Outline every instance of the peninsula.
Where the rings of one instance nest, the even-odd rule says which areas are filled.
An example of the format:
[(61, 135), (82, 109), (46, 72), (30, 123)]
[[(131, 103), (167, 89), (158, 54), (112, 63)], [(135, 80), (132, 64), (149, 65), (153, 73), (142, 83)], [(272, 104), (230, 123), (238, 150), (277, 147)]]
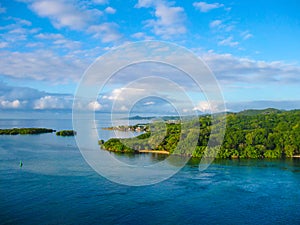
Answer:
[[(298, 157), (300, 153), (300, 110), (296, 110), (284, 111), (270, 108), (263, 110), (247, 110), (237, 113), (228, 113), (219, 116), (225, 117), (226, 121), (226, 130), (223, 142), (221, 146), (215, 146), (220, 149), (217, 154), (216, 158), (275, 158), (285, 158)], [(136, 137), (123, 139), (117, 138), (113, 138), (106, 141), (99, 141), (101, 148), (109, 151), (120, 152), (142, 153), (144, 152), (163, 153), (183, 155), (188, 155), (194, 157), (212, 157), (215, 150), (213, 148), (206, 152), (209, 139), (215, 139), (219, 137), (215, 134), (211, 134), (211, 130), (218, 127), (218, 123), (211, 124), (211, 116), (207, 115), (203, 116), (199, 116), (198, 121), (190, 121), (191, 123), (196, 122), (200, 123), (199, 129), (200, 136), (188, 139), (197, 141), (195, 149), (187, 153), (184, 146), (178, 148), (181, 135), (193, 137), (193, 130), (185, 131), (182, 135), (182, 128), (180, 123), (166, 123), (166, 132), (161, 141), (160, 132), (152, 133), (149, 129), (142, 134)], [(185, 146), (189, 146), (190, 143), (185, 143)]]

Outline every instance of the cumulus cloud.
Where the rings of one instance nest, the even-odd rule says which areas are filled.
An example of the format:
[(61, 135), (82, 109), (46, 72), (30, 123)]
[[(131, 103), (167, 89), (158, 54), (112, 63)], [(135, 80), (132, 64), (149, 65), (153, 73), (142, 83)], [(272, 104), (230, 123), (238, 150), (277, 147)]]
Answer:
[(58, 96), (54, 96), (48, 95), (39, 99), (34, 102), (33, 109), (37, 109), (41, 110), (48, 109), (71, 109), (72, 103), (72, 101), (68, 100), (65, 95), (60, 97)]
[[(18, 100), (10, 101), (4, 100), (0, 100), (0, 108), (7, 109), (16, 109), (20, 108), (20, 107), (22, 103)], [(25, 103), (27, 102), (23, 102), (23, 104)]]
[(43, 109), (71, 109), (73, 100), (73, 96), (66, 94), (62, 94), (48, 93), (31, 88), (25, 87), (17, 87), (8, 85), (0, 81), (0, 109), (22, 109), (27, 110), (38, 109), (42, 110)]
[(72, 2), (64, 0), (59, 0), (55, 1), (49, 0), (40, 0), (36, 1), (32, 1), (30, 4), (30, 8), (40, 16), (49, 18), (53, 25), (58, 28), (67, 27), (76, 30), (80, 30), (86, 27), (89, 23), (102, 14), (99, 10), (95, 9), (89, 9), (82, 7), (77, 6), (76, 4), (72, 4)]
[(107, 7), (107, 9), (106, 7), (104, 11), (109, 14), (115, 14), (116, 13), (116, 9), (115, 9), (111, 7)]
[(136, 6), (138, 8), (154, 8), (154, 14), (157, 19), (152, 19), (144, 21), (146, 28), (151, 28), (154, 34), (163, 38), (167, 39), (175, 35), (178, 35), (186, 33), (185, 20), (186, 17), (184, 12), (184, 8), (174, 6), (169, 3), (164, 1), (148, 0), (140, 0)]
[(194, 2), (193, 5), (197, 10), (201, 10), (199, 11), (206, 13), (204, 12), (208, 12), (214, 9), (220, 8), (224, 7), (224, 5), (219, 3), (213, 3), (209, 4), (211, 3), (201, 2)]
[(102, 105), (97, 101), (93, 101), (88, 104), (88, 109), (94, 111), (98, 111), (102, 109)]
[(122, 36), (118, 31), (118, 26), (116, 23), (110, 22), (112, 23), (105, 23), (98, 25), (93, 25), (89, 27), (87, 31), (92, 34), (94, 38), (101, 39), (102, 42), (104, 43), (113, 42), (119, 40)]
[(145, 94), (146, 92), (146, 90), (145, 89), (135, 88), (115, 88), (117, 89), (113, 89), (111, 93), (109, 95), (105, 95), (104, 94), (103, 99), (106, 99), (114, 101), (130, 101), (131, 98), (137, 95)]
[(199, 111), (203, 113), (213, 113), (220, 112), (220, 111), (223, 107), (220, 106), (222, 105), (216, 102), (202, 101), (200, 101), (194, 108), (193, 110), (195, 111)]
[[(98, 10), (93, 4), (106, 4), (109, 2), (105, 0), (95, 0), (92, 2), (84, 1), (54, 0), (22, 0), (28, 3), (30, 9), (34, 12), (41, 17), (48, 18), (54, 27), (58, 29), (64, 28), (68, 28), (77, 31), (82, 31), (90, 33), (93, 33), (94, 37), (100, 38), (104, 43), (111, 42), (118, 40), (121, 36), (117, 30), (118, 26), (116, 23), (107, 23), (103, 21), (99, 23), (99, 19), (105, 19), (102, 17), (104, 12), (108, 14), (112, 14), (116, 13), (116, 9), (109, 6), (102, 11)], [(53, 35), (49, 36), (40, 36), (40, 38), (56, 38), (57, 36)]]

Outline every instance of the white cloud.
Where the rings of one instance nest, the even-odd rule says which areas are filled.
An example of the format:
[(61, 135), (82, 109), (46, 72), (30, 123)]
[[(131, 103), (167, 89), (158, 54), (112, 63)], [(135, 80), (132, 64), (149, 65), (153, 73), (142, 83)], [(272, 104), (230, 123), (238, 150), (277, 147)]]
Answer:
[(300, 75), (300, 66), (295, 64), (289, 64), (279, 61), (270, 61), (272, 62), (254, 60), (247, 58), (242, 58), (236, 57), (230, 54), (218, 54), (211, 52), (202, 55), (203, 60), (205, 61), (217, 77), (220, 80), (224, 83), (244, 82), (248, 84), (253, 83), (269, 82), (274, 83), (289, 83), (294, 84), (300, 82), (299, 73)]
[(21, 19), (9, 16), (9, 17), (5, 18), (7, 25), (3, 26), (0, 26), (0, 40), (1, 38), (0, 45), (0, 49), (4, 49), (8, 50), (11, 48), (16, 48), (20, 47), (20, 48), (24, 49), (24, 46), (26, 46), (28, 39), (31, 39), (31, 36), (37, 33), (40, 30), (37, 28), (31, 28), (31, 22)]
[(93, 34), (94, 39), (95, 38), (99, 38), (104, 43), (113, 42), (118, 40), (123, 36), (117, 31), (118, 25), (115, 23), (102, 23), (104, 24), (97, 25), (93, 25), (88, 28), (88, 32)]
[(219, 111), (223, 108), (219, 106), (221, 105), (215, 102), (201, 101), (196, 105), (198, 106), (195, 106), (193, 110), (195, 111), (199, 111), (205, 113), (210, 113), (221, 112)]
[(77, 41), (73, 41), (66, 39), (58, 39), (60, 40), (56, 40), (52, 43), (55, 45), (60, 48), (74, 49), (78, 49), (81, 45), (81, 42)]
[(150, 105), (154, 105), (156, 103), (153, 101), (148, 101), (150, 102), (146, 102), (142, 105), (146, 105), (146, 106)]
[(227, 46), (234, 47), (240, 44), (238, 43), (240, 42), (234, 41), (233, 42), (233, 37), (231, 36), (229, 36), (229, 37), (218, 42), (218, 45)]
[(158, 2), (160, 1), (154, 0), (138, 0), (138, 2), (135, 6), (136, 8), (140, 8), (144, 7), (146, 8), (150, 7), (154, 5)]
[(95, 4), (97, 4), (101, 5), (108, 4), (108, 0), (93, 0), (91, 1)]
[(241, 37), (245, 40), (247, 40), (253, 37), (253, 35), (248, 31), (243, 32), (241, 33)]
[(57, 94), (40, 91), (36, 89), (25, 87), (17, 87), (8, 85), (0, 81), (0, 109), (21, 109), (28, 110), (37, 109), (41, 110), (46, 109), (71, 109), (73, 101), (73, 96), (69, 94)]
[(222, 21), (220, 20), (215, 20), (210, 23), (210, 28), (218, 28), (222, 23)]
[(114, 101), (130, 101), (131, 98), (136, 95), (146, 93), (146, 91), (145, 89), (131, 88), (117, 88), (113, 90), (110, 95), (107, 95), (103, 96), (103, 99), (106, 99)]
[(219, 3), (214, 3), (210, 4), (205, 2), (194, 2), (193, 5), (194, 7), (202, 12), (208, 12), (214, 9), (220, 8), (224, 7), (224, 5)]
[(13, 20), (15, 23), (16, 24), (23, 26), (32, 26), (32, 23), (30, 21), (23, 19), (10, 16), (6, 19), (11, 20)]
[(138, 33), (134, 33), (134, 34), (130, 36), (137, 39), (150, 40), (155, 39), (153, 37), (149, 36), (143, 32), (136, 32)]
[(121, 105), (120, 111), (128, 111), (128, 108), (127, 107), (123, 105), (122, 107)]
[(210, 106), (209, 102), (205, 101), (200, 101), (198, 104), (193, 110), (197, 110), (203, 112), (210, 112), (211, 110), (210, 111)]
[(4, 48), (8, 47), (9, 43), (8, 45), (8, 42), (0, 42), (0, 48)]
[[(81, 45), (82, 44), (78, 41), (75, 41), (64, 38), (64, 36), (60, 34), (56, 33), (40, 33), (34, 36), (34, 37), (42, 41), (43, 41), (43, 43), (49, 46), (49, 44), (52, 44), (54, 48), (55, 47), (64, 48), (75, 50), (73, 49), (78, 49)], [(49, 43), (44, 41), (50, 41), (50, 43)], [(30, 44), (29, 47), (31, 47)], [(34, 47), (34, 46), (35, 45), (31, 46)], [(36, 47), (38, 47), (37, 45)]]
[(106, 7), (104, 11), (109, 14), (115, 14), (116, 13), (116, 9), (115, 9), (111, 7), (107, 7), (107, 9)]
[(65, 37), (61, 34), (55, 33), (40, 33), (34, 36), (39, 39), (51, 39), (49, 40), (56, 39), (61, 39)]
[(44, 80), (49, 81), (55, 83), (62, 83), (66, 82), (75, 81), (79, 79), (87, 66), (90, 63), (84, 60), (79, 60), (75, 57), (71, 57), (67, 55), (63, 56), (60, 56), (51, 51), (43, 50), (38, 50), (33, 52), (14, 52), (4, 51), (0, 52), (0, 74), (10, 77), (17, 78), (25, 79)]
[(219, 32), (220, 34), (224, 34), (224, 32), (228, 32), (232, 31), (235, 27), (235, 23), (237, 22), (232, 21), (229, 23), (225, 23), (225, 21), (219, 20), (214, 20), (210, 22), (209, 25), (212, 30), (215, 31)]
[(153, 33), (164, 38), (165, 39), (169, 39), (170, 37), (174, 37), (174, 35), (186, 34), (185, 20), (186, 18), (184, 11), (185, 8), (172, 6), (171, 3), (162, 1), (155, 1), (143, 0), (138, 2), (139, 3), (135, 7), (139, 8), (143, 7), (148, 8), (150, 7), (155, 9), (154, 14), (157, 19), (151, 19), (144, 22), (147, 28), (151, 28)]
[(49, 18), (53, 25), (57, 28), (68, 27), (75, 30), (80, 30), (86, 28), (89, 23), (102, 14), (99, 10), (95, 9), (88, 9), (84, 7), (80, 7), (72, 2), (65, 0), (55, 0), (57, 1), (49, 0), (41, 0), (37, 1), (32, 1), (29, 7), (40, 16)]
[(36, 109), (42, 110), (47, 109), (70, 109), (72, 101), (69, 100), (64, 97), (51, 96), (47, 95), (35, 101), (34, 104), (33, 108)]
[(4, 100), (0, 100), (0, 108), (9, 109), (15, 109), (20, 108), (21, 104), (22, 103), (18, 100), (10, 101)]
[(31, 24), (31, 22), (17, 18), (12, 17), (8, 17), (7, 20), (8, 24), (4, 26), (0, 26), (1, 35), (1, 39), (6, 42), (13, 44), (14, 47), (24, 41), (27, 41), (31, 35), (36, 34), (39, 30), (39, 28), (30, 28)]
[[(54, 27), (58, 29), (63, 28), (69, 28), (73, 30), (82, 31), (89, 33), (92, 33), (93, 37), (100, 38), (103, 43), (113, 42), (119, 40), (122, 35), (118, 31), (118, 25), (113, 22), (99, 22), (103, 13), (103, 12), (94, 7), (91, 2), (86, 1), (52, 0), (39, 0), (35, 1), (31, 0), (25, 0), (29, 4), (29, 8), (41, 17), (44, 17), (49, 19)], [(40, 34), (35, 37), (43, 39), (50, 39), (61, 38), (56, 34)], [(104, 12), (108, 14), (112, 14), (116, 13), (116, 9), (109, 7), (104, 8)], [(92, 2), (95, 4), (107, 4), (108, 1), (99, 0)]]
[(42, 48), (46, 45), (42, 42), (28, 42), (25, 46), (25, 47), (32, 48)]
[(94, 111), (98, 111), (102, 109), (102, 105), (97, 101), (92, 101), (94, 102), (90, 102), (88, 105), (88, 109)]

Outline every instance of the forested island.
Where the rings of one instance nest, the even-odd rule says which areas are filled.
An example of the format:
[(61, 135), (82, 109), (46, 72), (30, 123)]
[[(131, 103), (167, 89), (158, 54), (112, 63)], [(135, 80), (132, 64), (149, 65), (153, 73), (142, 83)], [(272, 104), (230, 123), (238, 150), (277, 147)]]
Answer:
[(72, 136), (76, 135), (76, 132), (73, 130), (65, 130), (57, 131), (53, 129), (43, 128), (12, 128), (10, 129), (0, 129), (0, 135), (33, 135), (47, 133), (51, 133), (56, 132), (56, 135), (59, 136)]
[(9, 129), (0, 129), (0, 135), (15, 135), (22, 134), (20, 135), (33, 134), (52, 133), (57, 131), (56, 130), (45, 128), (13, 128)]
[(72, 130), (64, 130), (56, 132), (56, 135), (59, 136), (72, 136), (76, 135), (76, 131)]
[[(237, 113), (226, 113), (224, 116), (226, 120), (226, 130), (223, 142), (217, 154), (216, 158), (224, 159), (227, 158), (283, 158), (296, 157), (300, 155), (300, 110), (282, 111), (275, 109), (267, 109), (263, 110), (247, 110)], [(190, 153), (186, 153), (183, 148), (178, 152), (176, 149), (180, 139), (180, 135), (192, 135), (193, 131), (182, 134), (181, 123), (166, 123), (166, 135), (164, 135), (163, 140), (156, 144), (157, 138), (148, 131), (136, 137), (124, 139), (112, 138), (105, 142), (101, 140), (99, 143), (102, 149), (117, 152), (129, 152), (134, 153), (158, 151), (182, 155), (188, 154), (193, 157), (212, 157), (214, 154), (214, 149), (206, 150), (209, 138), (213, 139), (218, 137), (211, 133), (212, 128), (216, 128), (218, 123), (212, 124), (210, 114), (203, 116), (199, 116), (199, 123), (200, 135), (196, 137), (197, 145), (195, 149)], [(196, 121), (189, 121), (192, 123)]]

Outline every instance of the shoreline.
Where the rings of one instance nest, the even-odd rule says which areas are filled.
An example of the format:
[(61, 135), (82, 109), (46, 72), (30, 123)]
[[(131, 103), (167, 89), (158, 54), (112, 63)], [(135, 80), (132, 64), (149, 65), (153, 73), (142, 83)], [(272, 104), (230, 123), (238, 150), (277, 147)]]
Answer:
[[(101, 148), (102, 150), (110, 152), (119, 153), (139, 154), (145, 154), (149, 153), (154, 154), (171, 155), (172, 154), (171, 153), (165, 150), (149, 150), (145, 149), (141, 150), (137, 150), (132, 152), (122, 152), (114, 151), (103, 148)], [(300, 155), (294, 155), (290, 157), (276, 158), (259, 158), (261, 161), (262, 160), (282, 159), (300, 159)], [(245, 158), (241, 158), (237, 156), (233, 156), (235, 157), (228, 158), (224, 158), (222, 159), (235, 160), (252, 159), (254, 159), (254, 158)], [(203, 157), (191, 156), (193, 155), (187, 155), (175, 154), (173, 153), (172, 155), (180, 156), (180, 157), (184, 157), (189, 156), (187, 157), (198, 159)], [(211, 158), (209, 157), (204, 157), (207, 158)], [(217, 158), (216, 158), (214, 159), (219, 159)], [(258, 158), (255, 158), (256, 159), (258, 159)]]
[(171, 153), (165, 150), (139, 150), (136, 152), (141, 153), (146, 153), (159, 154), (163, 154), (168, 155)]

